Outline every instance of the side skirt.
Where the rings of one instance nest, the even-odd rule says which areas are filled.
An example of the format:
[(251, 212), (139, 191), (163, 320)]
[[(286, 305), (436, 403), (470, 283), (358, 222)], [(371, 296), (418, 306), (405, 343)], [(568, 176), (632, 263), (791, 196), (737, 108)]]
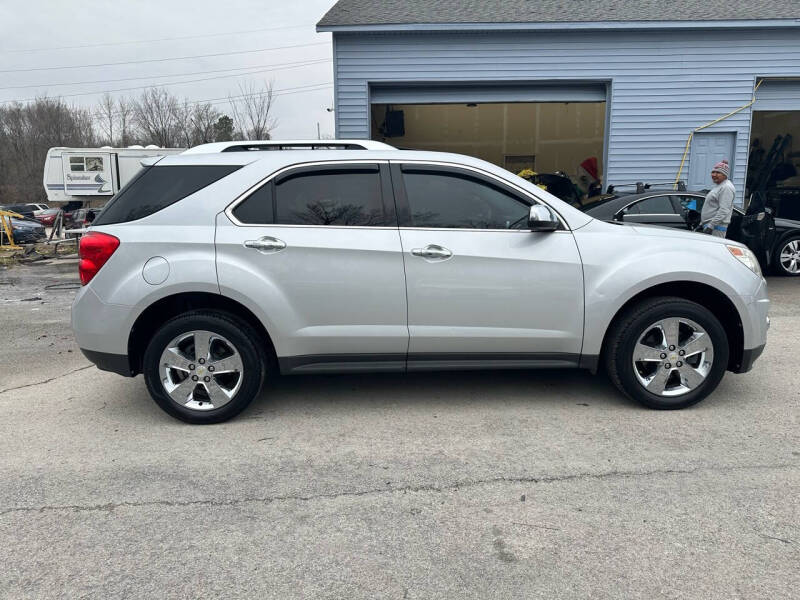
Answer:
[(505, 354), (453, 353), (413, 353), (408, 355), (402, 354), (376, 354), (313, 355), (278, 358), (281, 374), (324, 373), (397, 372), (465, 370), (574, 368), (582, 366), (579, 354), (561, 353), (523, 353)]

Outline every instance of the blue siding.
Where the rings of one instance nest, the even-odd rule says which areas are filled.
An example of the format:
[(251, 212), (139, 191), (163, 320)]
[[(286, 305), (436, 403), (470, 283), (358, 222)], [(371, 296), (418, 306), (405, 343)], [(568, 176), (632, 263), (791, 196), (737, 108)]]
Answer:
[[(371, 83), (408, 82), (461, 82), (612, 81), (606, 176), (608, 183), (673, 180), (677, 172), (689, 132), (751, 101), (756, 77), (800, 77), (800, 33), (795, 29), (734, 31), (560, 32), (378, 33), (335, 33), (336, 45), (335, 67), (337, 136), (344, 138), (369, 138), (369, 87)], [(708, 131), (734, 131), (738, 134), (733, 181), (742, 198), (749, 140), (750, 109), (711, 127)]]

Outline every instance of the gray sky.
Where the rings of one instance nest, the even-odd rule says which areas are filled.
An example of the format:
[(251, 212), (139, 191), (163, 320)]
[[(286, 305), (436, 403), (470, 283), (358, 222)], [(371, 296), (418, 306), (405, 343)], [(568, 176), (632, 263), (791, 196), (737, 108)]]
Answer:
[[(193, 100), (218, 99), (241, 93), (238, 84), (273, 80), (276, 93), (273, 115), (278, 119), (275, 138), (316, 138), (318, 121), (323, 134), (334, 134), (333, 116), (324, 109), (333, 106), (331, 34), (315, 32), (315, 24), (336, 0), (227, 0), (223, 2), (206, 0), (115, 0), (107, 2), (83, 2), (52, 0), (1, 0), (0, 5), (0, 72), (0, 101), (62, 95), (68, 103), (94, 107), (102, 91), (161, 84), (178, 97)], [(221, 53), (227, 55), (118, 65), (34, 70), (45, 68), (163, 59)], [(231, 114), (227, 100), (214, 100), (216, 109)], [(229, 53), (299, 45), (303, 47), (234, 54)], [(113, 92), (115, 96), (140, 95), (141, 89)], [(208, 79), (179, 85), (177, 81)], [(295, 89), (319, 84), (318, 88)], [(246, 73), (236, 77), (228, 76), (232, 73)], [(199, 36), (193, 39), (174, 39)]]

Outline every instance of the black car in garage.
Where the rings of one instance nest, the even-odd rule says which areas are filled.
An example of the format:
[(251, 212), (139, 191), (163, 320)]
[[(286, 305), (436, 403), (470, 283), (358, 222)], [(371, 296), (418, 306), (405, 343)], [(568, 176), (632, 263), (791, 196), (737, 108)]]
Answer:
[[(605, 198), (578, 208), (591, 216), (601, 220), (662, 226), (693, 230), (698, 226), (705, 195), (701, 193), (666, 190), (658, 191), (651, 190), (644, 193)], [(735, 207), (726, 238), (744, 243), (757, 255), (764, 270), (770, 269), (777, 273), (792, 276), (800, 276), (800, 221), (774, 217), (771, 209), (752, 205), (746, 212)]]

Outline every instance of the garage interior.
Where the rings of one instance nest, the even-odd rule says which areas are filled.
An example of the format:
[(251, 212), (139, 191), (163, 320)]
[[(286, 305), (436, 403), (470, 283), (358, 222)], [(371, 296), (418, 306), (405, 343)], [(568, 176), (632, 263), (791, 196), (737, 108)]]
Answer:
[(774, 209), (777, 216), (800, 220), (800, 110), (754, 110), (752, 117), (750, 145), (747, 178), (747, 195), (755, 194), (752, 201), (761, 200)]
[(602, 181), (606, 111), (606, 101), (596, 102), (482, 102), (419, 104), (373, 104), (371, 108), (371, 139), (385, 142), (400, 148), (454, 152), (474, 156), (517, 173), (525, 169), (548, 174), (559, 172), (567, 175), (585, 194), (592, 183)]

